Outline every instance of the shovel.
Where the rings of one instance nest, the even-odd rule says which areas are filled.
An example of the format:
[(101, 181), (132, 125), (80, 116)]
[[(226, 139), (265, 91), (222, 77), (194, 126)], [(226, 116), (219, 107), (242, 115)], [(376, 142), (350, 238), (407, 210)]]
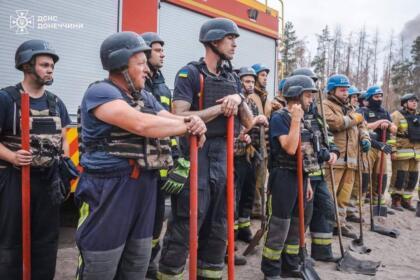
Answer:
[(364, 245), (363, 236), (363, 223), (362, 216), (363, 218), (362, 207), (362, 198), (363, 194), (362, 187), (362, 172), (360, 166), (361, 161), (363, 164), (363, 160), (360, 160), (361, 156), (360, 149), (360, 145), (358, 145), (358, 168), (359, 190), (358, 194), (359, 212), (359, 227), (360, 231), (359, 238), (352, 240), (349, 247), (350, 250), (361, 254), (367, 254), (371, 252), (371, 249), (367, 247)]
[(227, 149), (227, 213), (228, 235), (228, 280), (235, 280), (234, 261), (234, 253), (235, 255), (234, 246), (235, 248), (234, 241), (234, 150), (234, 115), (228, 117), (227, 122), (227, 137), (226, 141)]
[[(384, 167), (385, 154), (384, 151), (381, 151), (380, 162), (380, 172), (378, 180), (378, 190), (377, 188), (378, 196), (378, 200), (377, 205), (373, 206), (373, 214), (374, 216), (378, 216), (387, 217), (388, 211), (386, 206), (382, 205), (381, 204), (383, 183)], [(381, 142), (385, 144), (386, 138), (386, 129), (382, 129)], [(371, 193), (371, 198), (373, 195), (373, 193)]]
[[(264, 235), (266, 228), (266, 215), (265, 208), (266, 204), (265, 197), (265, 193), (263, 190), (263, 194), (261, 197), (261, 222), (260, 229), (258, 229), (253, 238), (243, 253), (243, 256), (246, 256), (250, 254), (255, 248), (257, 246)], [(263, 125), (260, 129), (260, 143), (265, 140), (265, 133)], [(262, 147), (260, 150), (260, 155), (262, 156), (262, 160), (263, 160), (265, 155), (264, 153), (265, 151)], [(261, 172), (265, 172), (265, 170), (261, 169), (260, 168)]]
[[(332, 198), (333, 196), (335, 216), (337, 221), (338, 235), (341, 255), (341, 259), (337, 263), (337, 269), (344, 272), (351, 273), (363, 274), (368, 275), (375, 275), (378, 267), (380, 266), (380, 262), (365, 261), (359, 260), (355, 258), (348, 252), (344, 250), (342, 238), (341, 224), (339, 219), (337, 199), (335, 179), (334, 175), (334, 171), (332, 165), (328, 165), (331, 176)], [(319, 91), (320, 106), (323, 124), (323, 127), (325, 135), (328, 135), (327, 126), (325, 118), (322, 93), (323, 92)]]
[(189, 221), (190, 225), (189, 238), (189, 280), (195, 280), (197, 277), (197, 258), (198, 228), (197, 224), (198, 214), (198, 195), (197, 191), (198, 187), (198, 153), (197, 136), (191, 135), (190, 138), (190, 160), (191, 164), (190, 175), (190, 214)]
[[(22, 244), (23, 276), (23, 280), (31, 280), (31, 241), (30, 218), (30, 165), (21, 166), (22, 196)], [(23, 150), (30, 151), (30, 136), (29, 113), (29, 94), (25, 92), (21, 92), (21, 147)]]
[(301, 140), (299, 137), (299, 140), (296, 154), (297, 166), (298, 191), (298, 199), (299, 221), (299, 248), (300, 246), (299, 254), (301, 262), (299, 269), (300, 276), (306, 280), (319, 280), (321, 279), (313, 267), (311, 263), (306, 259), (305, 248), (305, 236), (304, 213), (304, 204), (303, 181), (303, 161), (301, 147)]
[[(399, 230), (397, 229), (389, 229), (384, 227), (380, 225), (376, 225), (374, 221), (373, 199), (373, 188), (371, 183), (369, 183), (369, 189), (371, 194), (370, 197), (370, 215), (371, 231), (374, 232), (387, 236), (394, 238), (397, 238), (400, 234)], [(370, 164), (368, 167), (370, 171)], [(369, 160), (368, 163), (369, 165)], [(369, 178), (371, 177), (370, 175)]]

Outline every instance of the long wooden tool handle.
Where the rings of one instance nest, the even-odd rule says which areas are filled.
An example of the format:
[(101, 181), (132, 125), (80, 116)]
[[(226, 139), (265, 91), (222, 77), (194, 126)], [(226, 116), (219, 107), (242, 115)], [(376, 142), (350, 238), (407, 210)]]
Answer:
[[(22, 185), (22, 246), (23, 268), (23, 280), (31, 280), (31, 240), (30, 217), (30, 165), (26, 165), (21, 167), (22, 173), (22, 179), (21, 177)], [(21, 92), (21, 145), (23, 150), (29, 151), (30, 149), (29, 104), (29, 94), (25, 92)]]
[(197, 265), (198, 233), (198, 168), (198, 151), (197, 136), (191, 135), (190, 138), (190, 161), (191, 165), (190, 172), (190, 215), (189, 248), (189, 280), (196, 280), (197, 276)]

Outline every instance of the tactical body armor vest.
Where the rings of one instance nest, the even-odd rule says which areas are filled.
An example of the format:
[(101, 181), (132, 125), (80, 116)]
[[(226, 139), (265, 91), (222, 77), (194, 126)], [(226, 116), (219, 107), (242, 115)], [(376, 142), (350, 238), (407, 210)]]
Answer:
[[(382, 108), (381, 108), (377, 111), (370, 109), (372, 108), (366, 107), (360, 108), (367, 118), (366, 120), (369, 124), (370, 123), (377, 121), (381, 119), (388, 119), (388, 116), (386, 111)], [(374, 130), (376, 136), (375, 140), (380, 141), (382, 141), (381, 137), (382, 133), (382, 131), (380, 127), (378, 127), (378, 128)], [(386, 140), (390, 140), (390, 134), (388, 129), (386, 135)]]
[[(198, 97), (199, 107), (200, 110), (208, 108), (219, 104), (216, 101), (226, 96), (239, 93), (237, 88), (238, 82), (234, 73), (228, 72), (226, 70), (226, 78), (222, 75), (216, 76), (209, 73), (206, 69), (204, 62), (191, 62), (190, 64), (196, 67), (199, 71), (203, 78), (203, 88), (200, 88), (199, 99)], [(209, 138), (216, 137), (225, 137), (227, 129), (227, 117), (220, 115), (206, 124), (207, 130), (206, 136)], [(239, 135), (240, 128), (240, 124), (237, 116), (235, 116), (235, 136)]]
[[(136, 160), (140, 167), (150, 170), (165, 168), (170, 168), (173, 164), (170, 145), (170, 138), (168, 137), (156, 139), (157, 138), (148, 138), (133, 134), (118, 127), (113, 126), (110, 135), (102, 141), (88, 145), (84, 145), (85, 152), (90, 152), (102, 150), (105, 151), (111, 155), (118, 157)], [(140, 93), (136, 93), (132, 99), (109, 80), (99, 82), (106, 82), (118, 89), (121, 93), (125, 101), (133, 108), (143, 113), (152, 114), (156, 114), (153, 110), (145, 105), (142, 95)]]
[(165, 83), (165, 79), (160, 71), (158, 71), (156, 75), (151, 79), (146, 79), (145, 90), (146, 90), (152, 93), (153, 95), (167, 111), (170, 111), (171, 103), (171, 92), (170, 90)]
[[(258, 152), (259, 150), (260, 144), (260, 127), (253, 127), (248, 133), (251, 139), (251, 144)], [(247, 152), (247, 145), (245, 142), (241, 141), (237, 138), (235, 140), (234, 150), (235, 156), (242, 156), (246, 154)], [(252, 99), (246, 98), (245, 101), (250, 109), (254, 117), (259, 115), (258, 109), (256, 105)]]
[[(310, 173), (319, 170), (319, 164), (317, 158), (316, 152), (316, 148), (314, 144), (314, 139), (319, 136), (317, 131), (313, 130), (310, 125), (313, 120), (305, 120), (301, 124), (301, 150), (303, 157), (303, 168), (305, 173)], [(270, 155), (270, 168), (282, 168), (291, 170), (295, 171), (297, 167), (296, 155), (289, 155), (284, 149), (280, 148), (280, 149), (276, 155), (273, 151)], [(290, 125), (291, 119), (289, 113), (286, 109), (280, 109), (272, 114), (280, 114), (286, 118)]]
[[(32, 109), (30, 109), (30, 146), (33, 158), (32, 161), (31, 166), (36, 167), (50, 167), (56, 159), (57, 161), (62, 153), (62, 134), (61, 119), (57, 111), (57, 97), (52, 93), (48, 91), (44, 91), (47, 97), (48, 109), (40, 111)], [(14, 120), (12, 133), (3, 135), (1, 143), (11, 150), (16, 151), (21, 149), (21, 139), (20, 124), (21, 112), (20, 114), (21, 104), (20, 85), (15, 86), (11, 86), (4, 89), (14, 101), (14, 109), (13, 118)]]
[(420, 114), (416, 113), (417, 114), (411, 114), (405, 110), (401, 110), (400, 113), (403, 115), (407, 122), (408, 127), (407, 132), (407, 138), (412, 142), (420, 142)]

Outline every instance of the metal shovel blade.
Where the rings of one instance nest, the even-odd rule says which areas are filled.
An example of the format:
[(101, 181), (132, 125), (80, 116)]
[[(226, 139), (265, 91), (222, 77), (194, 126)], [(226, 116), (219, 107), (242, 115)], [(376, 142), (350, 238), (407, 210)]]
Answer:
[(416, 213), (416, 217), (420, 217), (420, 201), (418, 201), (417, 204)]
[(310, 262), (306, 260), (303, 260), (302, 264), (300, 266), (300, 275), (302, 279), (307, 280), (321, 280), (321, 279), (315, 270)]
[(338, 270), (343, 272), (361, 274), (373, 276), (376, 275), (377, 270), (381, 263), (380, 262), (376, 262), (365, 260), (359, 260), (355, 258), (347, 251), (346, 251), (343, 258), (337, 263), (337, 268)]
[(382, 205), (374, 205), (373, 208), (373, 216), (376, 216), (387, 217), (388, 213), (387, 207)]
[(350, 243), (349, 248), (351, 251), (356, 252), (360, 254), (369, 254), (371, 251), (371, 249), (364, 245), (362, 240), (359, 238), (360, 239), (355, 239)]
[(371, 231), (387, 236), (394, 238), (399, 238), (397, 237), (401, 234), (400, 233), (398, 229), (388, 229), (382, 226), (374, 224), (374, 225), (371, 226)]

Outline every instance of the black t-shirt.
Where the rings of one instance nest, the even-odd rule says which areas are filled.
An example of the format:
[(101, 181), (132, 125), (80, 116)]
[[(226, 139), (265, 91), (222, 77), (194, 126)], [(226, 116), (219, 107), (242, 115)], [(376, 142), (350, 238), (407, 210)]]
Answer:
[[(14, 101), (10, 95), (4, 90), (0, 90), (0, 135), (5, 135), (5, 133), (12, 134), (13, 130), (14, 120)], [(64, 104), (61, 99), (57, 97), (57, 112), (60, 117), (61, 121), (61, 125), (63, 128), (69, 125), (71, 121), (66, 108)], [(39, 98), (34, 98), (30, 97), (30, 108), (34, 110), (44, 110), (48, 109), (47, 95), (45, 93)], [(18, 120), (16, 123), (18, 131), (20, 127), (20, 123)]]

